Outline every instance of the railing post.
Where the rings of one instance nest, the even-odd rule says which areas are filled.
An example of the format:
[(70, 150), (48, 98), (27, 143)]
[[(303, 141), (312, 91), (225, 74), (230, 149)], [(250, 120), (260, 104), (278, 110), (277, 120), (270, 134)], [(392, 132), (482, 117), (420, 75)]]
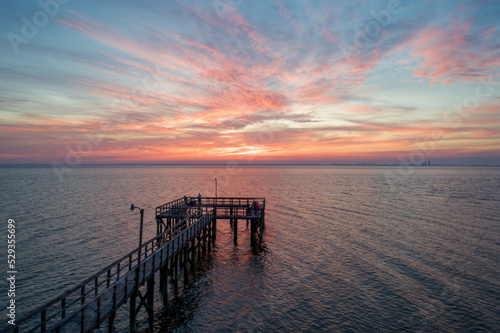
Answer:
[(85, 286), (84, 284), (81, 288), (81, 304), (82, 306), (85, 302)]
[[(112, 321), (112, 326), (114, 331), (114, 320), (117, 310), (117, 285), (115, 284), (113, 288), (113, 312), (110, 318), (110, 321)], [(110, 327), (110, 325), (107, 326)], [(108, 324), (110, 324), (109, 322)], [(108, 330), (109, 332), (109, 329)]]
[(82, 308), (81, 311), (81, 332), (84, 333), (86, 330), (85, 313), (85, 308)]
[(194, 271), (195, 267), (195, 257), (196, 247), (195, 240), (196, 238), (194, 234), (193, 237), (191, 241), (191, 270)]
[(99, 298), (101, 297), (97, 298), (97, 326), (98, 330), (100, 328), (101, 316), (101, 298)]
[(61, 318), (63, 319), (65, 318), (66, 310), (66, 298), (63, 298), (61, 301)]
[(207, 236), (206, 227), (203, 226), (202, 233), (202, 243), (203, 241), (202, 251), (203, 255), (206, 251), (206, 238)]
[(147, 283), (147, 298), (148, 316), (149, 326), (151, 330), (152, 331), (153, 331), (154, 325), (154, 283), (155, 285), (154, 278), (154, 273), (149, 279)]
[(128, 275), (126, 275), (125, 280), (125, 301), (126, 303), (128, 292)]
[(129, 323), (130, 331), (131, 333), (135, 333), (137, 331), (136, 316), (136, 303), (137, 293), (137, 289), (135, 289), (130, 298), (130, 314)]
[(46, 309), (44, 309), (43, 311), (42, 309), (41, 316), (41, 332), (44, 333), (46, 332)]
[(93, 289), (95, 289), (94, 293), (96, 297), (98, 294), (98, 277), (95, 278), (95, 284), (94, 282), (95, 288)]

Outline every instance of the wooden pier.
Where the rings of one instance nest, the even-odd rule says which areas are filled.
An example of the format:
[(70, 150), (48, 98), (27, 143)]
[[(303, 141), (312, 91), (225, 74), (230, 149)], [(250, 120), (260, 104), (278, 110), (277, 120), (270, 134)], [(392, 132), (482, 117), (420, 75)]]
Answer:
[[(169, 285), (177, 290), (180, 270), (185, 276), (195, 268), (197, 257), (210, 250), (216, 237), (217, 219), (229, 219), (233, 230), (233, 238), (237, 243), (238, 220), (245, 220), (247, 224), (251, 223), (250, 233), (252, 242), (262, 242), (265, 220), (265, 198), (203, 198), (191, 197), (186, 200), (182, 198), (163, 205), (156, 208), (157, 236), (148, 241), (79, 284), (41, 307), (13, 325), (1, 332), (59, 332), (57, 333), (91, 332), (106, 324), (108, 332), (114, 332), (114, 323), (117, 311), (124, 304), (129, 303), (130, 321), (130, 332), (137, 332), (136, 316), (142, 308), (147, 312), (150, 327), (154, 326), (154, 295), (155, 275), (159, 271), (160, 289), (164, 302), (168, 302)], [(254, 202), (259, 202), (259, 208), (255, 207)]]

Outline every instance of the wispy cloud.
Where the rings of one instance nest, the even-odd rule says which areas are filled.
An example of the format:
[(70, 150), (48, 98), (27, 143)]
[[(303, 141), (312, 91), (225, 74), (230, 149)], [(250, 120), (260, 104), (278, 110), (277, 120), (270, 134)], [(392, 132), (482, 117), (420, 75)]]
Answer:
[[(102, 130), (105, 140), (86, 157), (86, 161), (143, 161), (212, 160), (249, 156), (258, 159), (309, 159), (348, 156), (394, 156), (397, 152), (414, 149), (416, 143), (429, 137), (436, 127), (445, 135), (439, 140), (448, 152), (468, 144), (478, 151), (481, 141), (492, 152), (498, 143), (498, 100), (485, 101), (456, 128), (442, 119), (442, 111), (473, 92), (478, 78), (498, 75), (500, 46), (498, 24), (478, 7), (465, 2), (428, 4), (403, 3), (399, 13), (391, 16), (390, 23), (378, 22), (373, 13), (387, 12), (387, 4), (381, 1), (364, 5), (333, 3), (329, 1), (311, 2), (280, 1), (231, 5), (222, 14), (209, 2), (151, 2), (143, 4), (101, 5), (91, 2), (64, 7), (44, 35), (33, 41), (23, 56), (5, 54), (0, 83), (1, 159), (5, 162), (40, 161), (48, 162), (64, 158), (66, 146), (78, 143), (88, 131)], [(357, 35), (379, 23), (378, 32), (366, 45), (346, 55), (345, 45), (355, 47)], [(429, 90), (429, 84), (441, 84), (442, 95)]]

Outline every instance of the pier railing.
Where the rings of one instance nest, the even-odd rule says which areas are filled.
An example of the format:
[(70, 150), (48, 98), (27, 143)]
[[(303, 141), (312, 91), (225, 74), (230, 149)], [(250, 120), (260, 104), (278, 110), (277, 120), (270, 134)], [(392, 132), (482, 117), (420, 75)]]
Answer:
[(9, 327), (1, 332), (63, 332), (87, 332), (99, 327), (100, 323), (115, 313), (117, 308), (125, 302), (135, 289), (137, 285), (142, 285), (162, 264), (166, 258), (180, 249), (185, 242), (191, 239), (213, 220), (215, 214), (211, 211), (197, 218), (193, 216), (186, 218), (185, 223), (177, 224), (141, 245), (142, 251), (139, 272), (139, 282), (136, 277), (139, 247), (109, 265), (81, 283), (52, 300), (22, 319), (13, 327)]
[[(197, 197), (187, 197), (187, 202), (183, 199), (178, 199), (160, 206), (156, 207), (156, 216), (159, 216), (165, 213), (174, 213), (181, 214), (187, 207), (202, 207), (217, 208), (217, 213), (219, 216), (219, 209), (224, 208), (235, 208), (240, 207), (244, 209), (251, 207), (254, 202), (258, 202), (260, 210), (264, 210), (265, 206), (265, 198), (229, 197), (203, 197), (199, 201)], [(191, 198), (194, 198), (194, 204), (191, 204)]]

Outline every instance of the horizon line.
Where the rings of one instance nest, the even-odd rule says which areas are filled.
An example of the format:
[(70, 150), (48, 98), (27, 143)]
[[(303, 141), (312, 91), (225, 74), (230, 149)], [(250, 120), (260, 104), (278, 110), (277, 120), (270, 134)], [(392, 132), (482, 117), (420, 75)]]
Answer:
[[(480, 164), (434, 164), (430, 165), (408, 164), (384, 163), (250, 163), (228, 162), (223, 163), (83, 163), (77, 166), (65, 166), (73, 169), (83, 166), (223, 166), (228, 165), (239, 166), (392, 166), (396, 167), (401, 166), (427, 167), (440, 166), (438, 167), (448, 166), (471, 167), (500, 167), (500, 164), (492, 164), (490, 165), (486, 163)], [(49, 163), (0, 163), (0, 167), (7, 166), (54, 166)]]

